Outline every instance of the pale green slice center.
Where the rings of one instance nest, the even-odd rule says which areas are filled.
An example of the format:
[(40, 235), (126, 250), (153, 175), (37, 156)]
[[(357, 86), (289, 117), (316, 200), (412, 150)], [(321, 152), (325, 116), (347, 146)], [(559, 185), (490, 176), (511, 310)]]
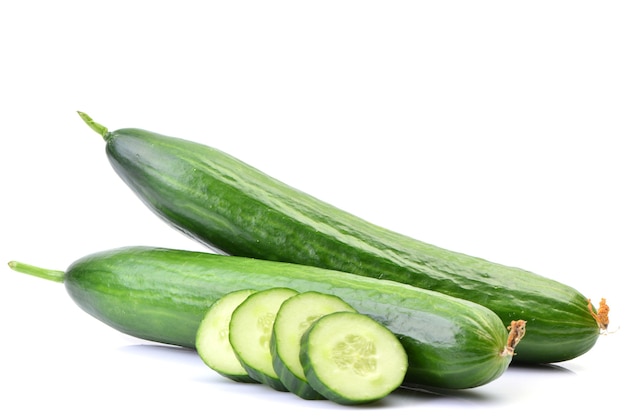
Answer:
[(275, 313), (268, 312), (258, 317), (257, 324), (259, 339), (259, 345), (264, 349), (270, 349), (270, 343), (272, 332), (273, 325), (275, 318)]
[(376, 347), (374, 341), (363, 336), (359, 335), (346, 335), (345, 338), (334, 345), (331, 355), (332, 359), (339, 369), (346, 371), (351, 369), (356, 374), (362, 377), (375, 373), (377, 369)]

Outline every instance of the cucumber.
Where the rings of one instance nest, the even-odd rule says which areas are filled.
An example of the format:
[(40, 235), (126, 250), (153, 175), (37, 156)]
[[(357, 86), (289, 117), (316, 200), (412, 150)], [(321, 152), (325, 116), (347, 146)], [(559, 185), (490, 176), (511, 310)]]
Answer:
[(269, 176), (249, 165), (216, 149), (197, 143), (137, 129), (122, 129), (111, 132), (81, 112), (84, 121), (105, 139), (107, 155), (115, 171), (149, 208), (166, 222), (216, 251), (233, 255), (309, 265), (404, 283), (472, 301), (491, 309), (507, 324), (518, 317), (529, 317), (529, 333), (517, 350), (515, 361), (531, 363), (559, 362), (575, 358), (590, 350), (608, 324), (608, 315), (599, 315), (586, 297), (570, 286), (531, 272), (444, 249), (380, 227), (315, 198)]
[(229, 327), (232, 313), (249, 295), (254, 294), (254, 290), (247, 289), (230, 292), (212, 304), (200, 324), (196, 336), (195, 347), (200, 357), (207, 366), (221, 375), (238, 382), (259, 382), (250, 376), (240, 362), (233, 349), (229, 339)]
[(335, 312), (324, 316), (315, 321), (302, 337), (300, 356), (306, 377), (312, 387), (328, 399), (341, 404), (350, 405), (374, 402), (388, 395), (402, 384), (408, 367), (407, 355), (401, 343), (389, 330), (368, 316), (353, 312)]
[(270, 345), (273, 361), (273, 368), (284, 386), (291, 392), (305, 399), (321, 399), (325, 398), (308, 383), (305, 373), (300, 361), (300, 343), (303, 335), (314, 321), (323, 316), (334, 312), (343, 311), (356, 312), (353, 308), (339, 297), (314, 291), (307, 291), (296, 295), (286, 300), (281, 306), (275, 318)]
[(70, 296), (83, 310), (117, 330), (142, 339), (193, 348), (200, 323), (211, 305), (230, 292), (244, 289), (261, 290), (279, 287), (290, 288), (298, 292), (315, 291), (338, 296), (358, 311), (375, 319), (399, 337), (409, 357), (409, 366), (405, 383), (436, 388), (470, 388), (488, 383), (502, 375), (511, 363), (515, 340), (509, 341), (509, 333), (495, 313), (475, 303), (395, 282), (356, 276), (346, 273), (306, 266), (200, 252), (148, 247), (125, 247), (92, 254), (75, 261), (64, 271), (45, 269), (14, 261), (9, 264), (14, 270), (63, 283)]
[(298, 293), (294, 290), (287, 288), (270, 288), (252, 294), (233, 311), (230, 322), (229, 333), (229, 340), (235, 354), (250, 377), (279, 391), (288, 391), (274, 370), (270, 344), (273, 326), (276, 314), (284, 301)]

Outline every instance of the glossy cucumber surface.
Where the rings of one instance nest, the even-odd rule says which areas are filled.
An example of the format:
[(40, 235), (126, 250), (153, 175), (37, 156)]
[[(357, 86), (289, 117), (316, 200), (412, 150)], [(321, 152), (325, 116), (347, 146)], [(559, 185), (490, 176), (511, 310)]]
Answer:
[(478, 304), (395, 282), (362, 277), (337, 271), (299, 265), (206, 253), (147, 247), (129, 247), (92, 254), (76, 261), (65, 272), (44, 270), (17, 263), (10, 264), (15, 270), (63, 282), (72, 299), (84, 310), (104, 323), (127, 334), (148, 340), (194, 348), (197, 329), (210, 306), (228, 293), (245, 289), (258, 291), (277, 287), (290, 288), (298, 292), (315, 291), (338, 296), (358, 311), (373, 318), (397, 335), (408, 354), (410, 363), (405, 384), (458, 389), (479, 386), (498, 378), (509, 366), (513, 354), (509, 334), (496, 314)]
[(592, 315), (596, 310), (580, 292), (570, 286), (523, 269), (508, 266), (434, 246), (373, 224), (296, 189), (219, 150), (194, 142), (138, 129), (123, 129), (112, 132), (83, 115), (83, 119), (106, 139), (106, 152), (115, 171), (150, 209), (169, 224), (217, 251), (234, 255), (314, 266), (399, 282), (469, 300), (485, 306), (495, 312), (505, 324), (518, 319), (528, 320), (528, 332), (515, 357), (515, 361), (531, 363), (549, 363), (572, 359), (586, 352), (594, 346), (602, 328), (608, 323), (608, 316), (599, 323)]

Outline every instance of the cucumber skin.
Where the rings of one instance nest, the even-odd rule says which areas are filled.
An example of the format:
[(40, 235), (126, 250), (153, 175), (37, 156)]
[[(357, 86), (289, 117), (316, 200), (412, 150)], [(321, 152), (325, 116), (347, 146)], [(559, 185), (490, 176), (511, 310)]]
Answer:
[(377, 226), (303, 193), (216, 149), (197, 143), (137, 129), (122, 129), (107, 133), (107, 155), (115, 171), (149, 208), (166, 222), (218, 252), (240, 256), (309, 265), (405, 283), (476, 302), (496, 312), (505, 324), (521, 318), (527, 320), (527, 334), (516, 350), (515, 362), (538, 363), (562, 362), (582, 355), (594, 346), (600, 333), (599, 327), (589, 312), (587, 298), (570, 286), (527, 271), (490, 262), (486, 260), (439, 248)]
[(507, 342), (508, 333), (498, 317), (491, 311), (477, 304), (398, 283), (354, 276), (346, 273), (305, 266), (198, 252), (146, 247), (128, 247), (90, 255), (76, 261), (65, 271), (65, 285), (70, 296), (82, 309), (104, 323), (124, 333), (147, 340), (193, 348), (198, 327), (210, 305), (229, 292), (242, 289), (261, 290), (276, 287), (287, 287), (301, 292), (313, 290), (338, 296), (360, 312), (374, 318), (397, 335), (407, 352), (409, 363), (406, 384), (438, 388), (461, 389), (483, 385), (499, 377), (510, 365), (511, 355), (499, 355)]

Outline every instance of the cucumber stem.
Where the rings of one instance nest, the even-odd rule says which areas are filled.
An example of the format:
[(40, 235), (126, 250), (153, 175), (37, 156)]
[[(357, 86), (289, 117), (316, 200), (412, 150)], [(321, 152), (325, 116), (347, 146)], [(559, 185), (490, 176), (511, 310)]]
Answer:
[(38, 267), (15, 261), (10, 261), (8, 264), (10, 268), (16, 271), (55, 282), (64, 283), (65, 272), (61, 271), (46, 269)]
[(97, 133), (102, 136), (106, 141), (107, 139), (108, 141), (109, 133), (108, 129), (104, 126), (96, 122), (89, 116), (85, 113), (78, 111), (79, 116), (81, 117), (83, 121)]

